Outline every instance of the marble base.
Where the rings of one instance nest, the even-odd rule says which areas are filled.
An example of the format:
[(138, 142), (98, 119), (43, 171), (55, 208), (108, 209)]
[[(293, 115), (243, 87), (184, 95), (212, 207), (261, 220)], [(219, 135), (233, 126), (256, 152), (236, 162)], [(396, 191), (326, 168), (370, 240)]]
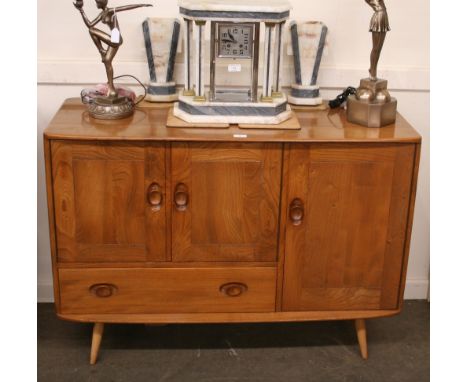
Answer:
[(147, 94), (145, 100), (151, 102), (163, 102), (161, 103), (169, 102), (173, 102), (178, 100), (178, 94), (166, 95), (155, 95)]
[(146, 98), (145, 99), (150, 102), (172, 102), (178, 100), (178, 95), (175, 82), (159, 83), (155, 82), (151, 82), (148, 86)]
[(372, 128), (379, 128), (394, 123), (396, 119), (397, 105), (397, 100), (392, 97), (390, 101), (385, 103), (371, 102), (371, 103), (357, 99), (356, 96), (353, 95), (348, 97), (347, 104), (347, 118), (349, 122)]
[(316, 106), (322, 104), (322, 98), (320, 95), (320, 90), (319, 86), (315, 85), (303, 85), (291, 84), (291, 91), (288, 97), (288, 102), (295, 105), (309, 105)]
[(320, 105), (324, 102), (323, 101), (322, 97), (308, 98), (299, 97), (295, 97), (291, 95), (288, 95), (288, 102), (293, 105), (316, 106)]
[[(276, 115), (269, 116), (265, 115), (246, 115), (224, 114), (192, 114), (185, 111), (180, 108), (179, 102), (174, 104), (174, 108), (173, 112), (175, 116), (186, 122), (199, 124), (203, 123), (210, 124), (224, 124), (222, 123), (236, 124), (277, 125), (291, 118), (292, 114), (290, 106), (286, 104), (285, 106), (285, 110)], [(229, 106), (225, 105), (228, 111)], [(253, 107), (251, 112), (254, 112)]]

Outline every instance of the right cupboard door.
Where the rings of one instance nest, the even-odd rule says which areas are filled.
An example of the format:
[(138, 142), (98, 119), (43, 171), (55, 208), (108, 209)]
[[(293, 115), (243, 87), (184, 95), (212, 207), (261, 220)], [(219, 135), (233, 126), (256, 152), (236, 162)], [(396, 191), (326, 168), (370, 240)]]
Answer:
[(289, 152), (289, 165), (286, 188), (287, 192), (288, 212), (286, 217), (285, 260), (282, 307), (283, 311), (328, 310), (355, 310), (394, 309), (398, 307), (401, 276), (404, 258), (406, 234), (415, 152), (415, 146), (411, 144), (390, 145), (291, 144)]

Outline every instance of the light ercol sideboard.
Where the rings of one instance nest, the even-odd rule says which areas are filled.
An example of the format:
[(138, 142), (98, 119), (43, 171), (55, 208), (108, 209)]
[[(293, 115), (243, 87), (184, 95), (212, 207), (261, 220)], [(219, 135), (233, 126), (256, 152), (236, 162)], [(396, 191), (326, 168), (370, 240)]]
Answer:
[(354, 320), (362, 357), (367, 358), (365, 319), (396, 315), (402, 308), (416, 189), (421, 137), (399, 114), (395, 124), (379, 129), (371, 129), (347, 123), (344, 111), (315, 111), (305, 108), (295, 109), (302, 130), (242, 130), (235, 126), (224, 129), (202, 128), (168, 128), (165, 124), (171, 105), (142, 104), (132, 117), (118, 121), (100, 121), (91, 119), (78, 99), (65, 100), (44, 134), (50, 236), (56, 313), (61, 319), (94, 323), (91, 350), (91, 364), (96, 362), (104, 327), (108, 323), (231, 323), (330, 320)]

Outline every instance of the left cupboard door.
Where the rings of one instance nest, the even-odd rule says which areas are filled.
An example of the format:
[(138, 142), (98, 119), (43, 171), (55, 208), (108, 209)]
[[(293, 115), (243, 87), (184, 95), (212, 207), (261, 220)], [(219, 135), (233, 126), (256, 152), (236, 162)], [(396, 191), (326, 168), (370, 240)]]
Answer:
[(150, 144), (105, 142), (95, 143), (60, 141), (52, 141), (51, 148), (53, 190), (58, 262), (139, 262), (166, 261), (165, 157), (165, 144)]

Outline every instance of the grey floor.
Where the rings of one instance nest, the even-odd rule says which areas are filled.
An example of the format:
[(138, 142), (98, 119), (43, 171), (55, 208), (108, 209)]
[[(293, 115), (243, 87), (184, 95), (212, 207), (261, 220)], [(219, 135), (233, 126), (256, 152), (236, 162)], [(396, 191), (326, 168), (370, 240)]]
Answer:
[(98, 363), (94, 366), (89, 366), (89, 351), (92, 326), (88, 324), (71, 323), (56, 318), (52, 304), (38, 304), (38, 381), (94, 381), (223, 382), (231, 381), (282, 382), (322, 381), (326, 382), (343, 381), (402, 382), (429, 381), (429, 303), (422, 301), (406, 301), (403, 314), (394, 317), (369, 320), (367, 326), (368, 334), (369, 360), (361, 360), (352, 322), (312, 322), (308, 323), (185, 325), (152, 326), (140, 325), (106, 325)]

